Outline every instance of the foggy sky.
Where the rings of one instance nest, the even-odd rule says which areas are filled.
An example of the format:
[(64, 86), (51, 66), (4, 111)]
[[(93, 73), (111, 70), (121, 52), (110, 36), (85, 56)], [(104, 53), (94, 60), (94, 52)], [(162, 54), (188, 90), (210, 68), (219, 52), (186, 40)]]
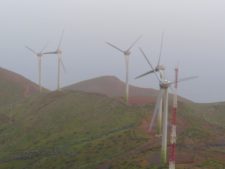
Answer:
[[(158, 83), (154, 76), (150, 76), (134, 81), (134, 77), (149, 70), (150, 69), (145, 60), (138, 50), (139, 45), (143, 48), (148, 56), (155, 65), (156, 63), (159, 50), (161, 31), (165, 31), (165, 38), (162, 58), (162, 62), (166, 67), (167, 76), (169, 80), (174, 80), (174, 67), (179, 64), (180, 70), (180, 78), (184, 77), (198, 75), (198, 79), (179, 84), (179, 94), (196, 102), (208, 102), (225, 101), (225, 92), (224, 88), (225, 84), (224, 76), (225, 68), (225, 9), (224, 11), (225, 2), (221, 0), (171, 0), (167, 1), (161, 0), (19, 0), (2, 0), (0, 7), (0, 19), (1, 23), (0, 34), (1, 67), (14, 71), (30, 79), (37, 83), (37, 59), (24, 47), (27, 45), (36, 50), (41, 50), (48, 41), (49, 46), (46, 50), (54, 50), (57, 45), (61, 31), (65, 28), (65, 36), (62, 46), (64, 62), (67, 68), (67, 72), (62, 75), (63, 82), (63, 86), (75, 83), (79, 81), (98, 76), (105, 75), (114, 75), (123, 80), (125, 76), (124, 72), (125, 68), (123, 55), (105, 44), (105, 40), (111, 42), (123, 49), (128, 48), (133, 41), (140, 35), (144, 36), (132, 51), (130, 62), (130, 84), (146, 87), (158, 88)], [(56, 89), (56, 64), (57, 60), (55, 55), (48, 55), (43, 60), (43, 85), (52, 90)]]

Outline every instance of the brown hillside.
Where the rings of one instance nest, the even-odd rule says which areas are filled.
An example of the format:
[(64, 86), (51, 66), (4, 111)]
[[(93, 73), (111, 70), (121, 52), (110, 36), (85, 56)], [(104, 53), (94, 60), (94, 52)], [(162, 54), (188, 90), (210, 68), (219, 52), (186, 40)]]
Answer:
[(20, 99), (27, 97), (39, 91), (38, 85), (37, 85), (24, 77), (18, 74), (8, 70), (1, 68), (0, 69), (0, 103), (1, 105), (15, 102)]

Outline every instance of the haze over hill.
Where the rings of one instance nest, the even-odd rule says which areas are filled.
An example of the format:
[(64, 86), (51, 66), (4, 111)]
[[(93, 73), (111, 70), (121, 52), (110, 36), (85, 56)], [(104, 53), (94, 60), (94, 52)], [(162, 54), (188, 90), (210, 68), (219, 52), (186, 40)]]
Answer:
[[(3, 104), (15, 102), (19, 99), (22, 99), (31, 95), (39, 92), (39, 88), (37, 84), (16, 73), (6, 69), (0, 68), (0, 88), (3, 101), (0, 103)], [(102, 76), (76, 83), (63, 88), (63, 90), (67, 90), (82, 91), (89, 93), (95, 93), (105, 95), (109, 97), (120, 98), (120, 99), (124, 97), (125, 89), (125, 83), (121, 80), (114, 76)], [(146, 104), (154, 102), (158, 94), (158, 90), (149, 88), (143, 88), (131, 85), (130, 86), (130, 93), (129, 102), (135, 104)], [(180, 100), (184, 102), (189, 102), (191, 101), (182, 97), (179, 97)]]
[[(225, 1), (217, 0), (168, 0), (113, 0), (109, 1), (99, 0), (40, 0), (36, 1), (28, 0), (9, 0), (1, 2), (0, 8), (1, 32), (0, 46), (1, 56), (1, 66), (8, 68), (16, 73), (0, 68), (0, 169), (168, 169), (168, 164), (160, 162), (160, 153), (162, 137), (155, 135), (157, 130), (157, 121), (153, 126), (153, 130), (149, 133), (149, 123), (155, 117), (153, 113), (154, 109), (159, 112), (163, 109), (162, 118), (164, 131), (168, 130), (168, 142), (166, 147), (170, 148), (170, 142), (176, 142), (176, 169), (225, 169), (225, 101), (224, 78), (225, 66), (225, 19)], [(186, 98), (178, 97), (178, 108), (171, 107), (173, 100), (169, 94), (168, 119), (168, 126), (166, 122), (167, 118), (166, 103), (164, 99), (162, 109), (155, 105), (159, 81), (152, 75), (135, 81), (134, 77), (150, 70), (151, 61), (153, 67), (161, 65), (165, 66), (165, 78), (169, 81), (174, 81), (174, 68), (179, 65), (179, 79), (191, 76), (198, 75), (198, 79), (180, 84), (178, 94)], [(55, 90), (58, 83), (63, 86), (71, 85), (63, 90), (39, 92), (36, 84), (38, 68), (43, 74), (41, 79), (44, 87)], [(124, 100), (125, 90), (124, 79), (125, 73), (129, 74), (130, 90), (129, 104)], [(148, 64), (137, 48), (141, 47), (149, 59)], [(139, 35), (143, 35), (138, 44), (132, 43)], [(64, 65), (68, 73), (63, 74)], [(61, 31), (66, 33), (60, 37)], [(102, 75), (116, 75), (102, 77)], [(198, 104), (206, 102), (211, 104)], [(220, 103), (210, 103), (220, 101)]]
[[(113, 74), (122, 79), (124, 76), (124, 60), (121, 54), (109, 47), (105, 45), (104, 41), (108, 41), (123, 49), (127, 48), (141, 33), (143, 37), (136, 47), (142, 47), (151, 60), (153, 64), (157, 63), (157, 58), (159, 51), (161, 31), (165, 30), (165, 41), (162, 53), (162, 64), (166, 65), (166, 70), (169, 80), (173, 80), (174, 68), (180, 62), (181, 74), (180, 78), (195, 75), (199, 75), (199, 79), (181, 86), (180, 94), (185, 97), (197, 102), (212, 102), (225, 100), (225, 90), (222, 89), (225, 84), (223, 79), (224, 73), (225, 50), (224, 49), (225, 22), (223, 22), (225, 13), (224, 7), (225, 1), (219, 0), (190, 0), (186, 1), (176, 0), (169, 1), (151, 0), (115, 0), (111, 1), (95, 0), (96, 1), (84, 0), (65, 1), (59, 0), (40, 0), (36, 1), (22, 0), (19, 1), (13, 0), (2, 1), (0, 8), (2, 25), (2, 29), (1, 54), (2, 52), (1, 65), (20, 73), (33, 81), (37, 80), (34, 74), (37, 70), (37, 64), (36, 59), (24, 48), (24, 44), (36, 50), (42, 49), (46, 42), (50, 41), (47, 51), (56, 49), (61, 31), (65, 26), (65, 37), (62, 44), (63, 60), (67, 68), (68, 72), (63, 78), (63, 83), (66, 85), (96, 76), (101, 76), (107, 74)], [(43, 69), (45, 72), (43, 81), (46, 87), (52, 90), (56, 88), (56, 57), (46, 57), (43, 62)], [(133, 49), (130, 64), (130, 75), (133, 77), (148, 70), (149, 66), (136, 48)], [(130, 78), (132, 85), (147, 87), (152, 87), (157, 88), (157, 81), (153, 78), (151, 80), (147, 78), (139, 81)], [(155, 81), (155, 85), (150, 84), (150, 82)]]

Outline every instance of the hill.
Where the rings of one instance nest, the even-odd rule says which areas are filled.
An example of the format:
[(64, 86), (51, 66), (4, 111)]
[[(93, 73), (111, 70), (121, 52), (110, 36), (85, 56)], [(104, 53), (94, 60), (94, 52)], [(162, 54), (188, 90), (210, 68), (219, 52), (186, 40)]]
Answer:
[(0, 69), (0, 105), (3, 105), (17, 102), (17, 101), (27, 97), (33, 94), (38, 92), (39, 90), (38, 86), (34, 83), (22, 76), (18, 74), (8, 70), (1, 68)]
[(98, 166), (107, 159), (109, 159), (122, 153), (125, 149), (129, 150), (134, 148), (139, 142), (128, 140), (139, 123), (143, 111), (138, 113), (137, 108), (128, 107), (123, 103), (102, 95), (79, 92), (53, 92), (40, 96), (36, 96), (29, 98), (22, 104), (17, 105), (13, 110), (7, 109), (0, 114), (0, 117), (7, 117), (4, 123), (0, 123), (0, 169), (9, 168), (39, 168), (94, 168)]
[(217, 125), (219, 127), (225, 127), (225, 102), (220, 102), (218, 103), (202, 104), (199, 105), (199, 107), (201, 107), (205, 113), (204, 114), (203, 118), (211, 124)]
[[(122, 98), (124, 97), (125, 89), (125, 83), (114, 76), (101, 76), (103, 77), (99, 77), (83, 81), (80, 82), (69, 86), (64, 88), (64, 90), (84, 91), (85, 92), (92, 93), (96, 93), (105, 95), (109, 97), (118, 98)], [(132, 104), (148, 104), (154, 102), (158, 94), (158, 90), (153, 89), (149, 88), (143, 88), (130, 85), (130, 93), (129, 102)], [(190, 102), (190, 101), (181, 97), (178, 98), (184, 102)]]
[[(152, 169), (160, 169), (159, 164), (160, 138), (148, 134), (147, 129), (151, 115), (154, 105), (138, 106), (128, 106), (122, 101), (97, 94), (75, 91), (65, 91), (61, 92), (53, 92), (28, 98), (22, 103), (17, 105), (12, 109), (6, 109), (0, 112), (0, 169), (20, 169), (29, 168), (33, 169), (46, 168), (63, 169), (67, 168), (74, 169)], [(178, 121), (177, 160), (177, 169), (191, 168), (196, 169), (221, 169), (225, 167), (224, 158), (224, 133), (225, 129), (216, 125), (209, 123), (203, 118), (208, 105), (200, 105), (192, 103), (185, 103), (181, 102), (179, 105), (177, 123)]]

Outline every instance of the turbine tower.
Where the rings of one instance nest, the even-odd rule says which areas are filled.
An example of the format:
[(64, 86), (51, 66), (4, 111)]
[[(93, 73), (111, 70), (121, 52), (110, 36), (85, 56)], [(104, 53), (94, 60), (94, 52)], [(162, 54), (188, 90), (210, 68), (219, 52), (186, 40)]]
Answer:
[(125, 65), (126, 67), (125, 69), (126, 73), (126, 77), (125, 75), (126, 79), (125, 81), (126, 85), (125, 94), (125, 99), (128, 105), (129, 101), (129, 59), (131, 52), (131, 50), (134, 46), (141, 38), (143, 36), (139, 36), (130, 46), (128, 49), (124, 50), (123, 50), (112, 44), (108, 42), (106, 42), (107, 44), (115, 49), (116, 49), (124, 54), (125, 61)]
[[(165, 80), (165, 66), (160, 63), (162, 54), (164, 38), (164, 32), (162, 32), (161, 36), (161, 40), (159, 53), (158, 60), (156, 67), (152, 70), (148, 71), (148, 72), (141, 75), (135, 78), (136, 79), (140, 78), (146, 75), (147, 74), (151, 74), (155, 72), (158, 72), (159, 74), (159, 78), (160, 76), (161, 81)], [(160, 137), (162, 134), (162, 107), (163, 105), (162, 100), (160, 100), (159, 107), (158, 120), (157, 133)], [(147, 58), (145, 56), (146, 61), (148, 62)], [(159, 90), (161, 87), (159, 83), (159, 85)]]
[[(160, 107), (160, 103), (162, 99), (163, 101), (163, 105), (162, 124), (162, 134), (161, 153), (161, 159), (162, 163), (166, 164), (167, 162), (167, 146), (168, 128), (168, 88), (171, 87), (172, 84), (177, 83), (175, 82), (171, 82), (167, 80), (166, 79), (162, 80), (160, 78), (153, 67), (151, 63), (147, 57), (142, 49), (140, 49), (141, 52), (147, 60), (147, 61), (150, 66), (153, 71), (154, 69), (154, 73), (160, 84), (160, 90), (159, 94), (157, 98), (156, 104), (151, 121), (150, 125), (149, 126), (149, 132), (151, 132), (157, 115), (159, 113)], [(188, 80), (193, 79), (198, 77), (194, 76), (192, 77), (191, 77), (180, 79), (177, 82), (185, 81)], [(145, 76), (149, 74), (151, 73), (145, 73)]]
[(63, 68), (65, 72), (65, 67), (63, 62), (62, 59), (62, 53), (61, 46), (63, 39), (64, 34), (64, 30), (63, 30), (60, 38), (59, 43), (55, 51), (50, 52), (46, 52), (42, 54), (53, 54), (57, 55), (58, 62), (57, 65), (58, 72), (57, 73), (57, 90), (60, 91), (61, 89), (61, 65)]
[(36, 56), (38, 60), (38, 77), (39, 91), (42, 92), (42, 58), (44, 54), (43, 53), (43, 52), (45, 49), (47, 45), (39, 52), (36, 52), (36, 51), (27, 46), (25, 47)]
[(177, 100), (178, 84), (178, 75), (179, 69), (177, 68), (179, 67), (175, 68), (175, 77), (174, 90), (173, 101), (172, 118), (171, 134), (170, 139), (170, 154), (169, 165), (169, 169), (175, 169), (176, 159), (176, 121), (177, 107), (178, 103), (177, 105)]

